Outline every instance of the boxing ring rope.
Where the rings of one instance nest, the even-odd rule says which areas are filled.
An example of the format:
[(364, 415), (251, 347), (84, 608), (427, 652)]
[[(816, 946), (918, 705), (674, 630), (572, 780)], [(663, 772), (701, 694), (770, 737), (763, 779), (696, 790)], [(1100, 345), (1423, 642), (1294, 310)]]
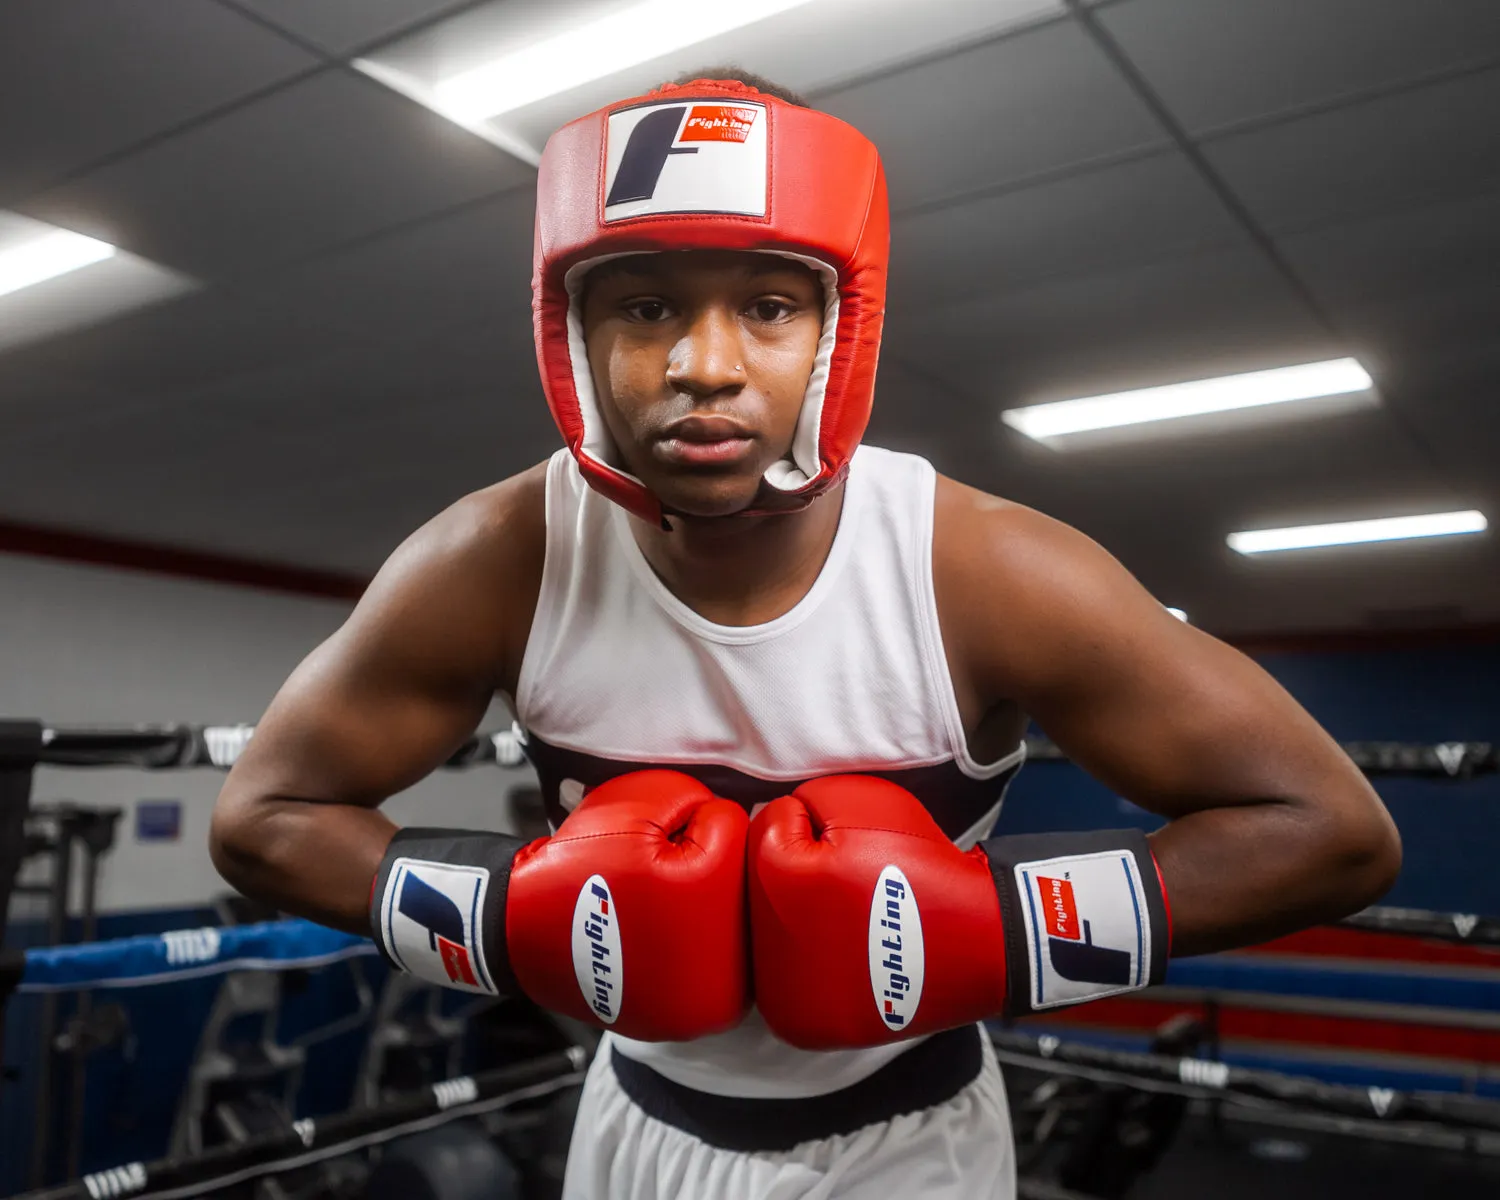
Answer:
[(184, 1200), (258, 1177), (291, 1171), (458, 1120), (496, 1111), (582, 1083), (585, 1052), (577, 1046), (501, 1068), (449, 1080), (410, 1092), (376, 1106), (294, 1123), (291, 1128), (256, 1137), (244, 1143), (213, 1148), (193, 1157), (122, 1164), (59, 1186), (23, 1193), (16, 1200), (97, 1200), (127, 1196), (151, 1200)]
[(0, 960), (0, 997), (7, 979), (19, 994), (141, 987), (244, 970), (284, 970), (320, 967), (351, 958), (373, 956), (378, 952), (370, 939), (342, 933), (298, 918), (239, 926), (205, 927), (66, 946), (34, 948)]
[[(139, 987), (243, 970), (277, 970), (318, 967), (356, 957), (374, 956), (377, 950), (369, 939), (329, 929), (298, 918), (240, 926), (204, 927), (67, 946), (43, 947), (0, 954), (0, 1002), (13, 991), (21, 994)], [(1500, 947), (1500, 919), (1378, 907), (1365, 910), (1341, 923), (1354, 927), (1423, 938), (1437, 938), (1472, 945)]]
[[(516, 1065), (435, 1085), (372, 1109), (297, 1124), (293, 1129), (187, 1159), (123, 1164), (67, 1184), (26, 1194), (28, 1200), (139, 1195), (163, 1200), (200, 1194), (257, 1176), (296, 1169), (456, 1119), (492, 1111), (577, 1083), (582, 1077), (582, 1051), (575, 1048)], [(1238, 1067), (1206, 1059), (1116, 1050), (992, 1026), (990, 1034), (1000, 1061), (1010, 1065), (1255, 1108), (1270, 1113), (1313, 1113), (1386, 1125), (1394, 1138), (1418, 1125), (1443, 1130), (1488, 1153), (1500, 1153), (1500, 1103), (1464, 1095), (1338, 1085), (1272, 1071)], [(40, 992), (155, 985), (237, 970), (308, 968), (375, 953), (370, 942), (297, 919), (246, 926), (200, 929), (29, 951), (16, 977), (22, 991)], [(1071, 1194), (1040, 1181), (1027, 1180), (1021, 1194), (1039, 1200), (1065, 1200)]]
[(1500, 947), (1500, 919), (1463, 913), (1445, 913), (1399, 907), (1373, 906), (1342, 920), (1339, 924), (1368, 931), (1470, 945)]
[[(1489, 742), (1451, 741), (1433, 744), (1380, 741), (1354, 741), (1341, 743), (1341, 748), (1368, 777), (1421, 777), (1465, 779), (1500, 771), (1500, 746)], [(1064, 751), (1046, 739), (1028, 737), (1026, 741), (1028, 761), (1069, 761)]]
[[(1472, 1148), (1500, 1155), (1500, 1102), (1476, 1096), (1389, 1088), (1342, 1085), (1267, 1070), (1240, 1067), (1209, 1059), (1113, 1049), (990, 1025), (988, 1031), (998, 1059), (1003, 1063), (1051, 1074), (1071, 1075), (1095, 1081), (1198, 1099), (1232, 1103), (1268, 1112), (1313, 1112), (1360, 1122), (1435, 1128), (1462, 1134)], [(1357, 1125), (1345, 1131), (1362, 1132)]]
[[(234, 764), (255, 733), (252, 725), (198, 725), (181, 724), (122, 727), (43, 728), (35, 759), (36, 764), (69, 767), (96, 767), (123, 766), (146, 770), (210, 767), (227, 770)], [(512, 768), (523, 762), (522, 739), (517, 726), (510, 729), (469, 737), (443, 765), (451, 769), (491, 763)]]
[[(43, 728), (35, 763), (58, 766), (131, 766), (147, 770), (198, 767), (230, 768), (254, 734), (254, 725), (200, 725), (182, 724), (105, 728)], [(1430, 743), (1355, 741), (1341, 744), (1344, 750), (1366, 775), (1463, 779), (1500, 772), (1500, 745), (1491, 742), (1457, 741)], [(488, 763), (517, 767), (523, 760), (523, 736), (516, 726), (507, 730), (477, 734), (466, 741), (443, 765), (452, 769)], [(1068, 761), (1064, 751), (1045, 738), (1027, 737), (1027, 760), (1041, 762)]]

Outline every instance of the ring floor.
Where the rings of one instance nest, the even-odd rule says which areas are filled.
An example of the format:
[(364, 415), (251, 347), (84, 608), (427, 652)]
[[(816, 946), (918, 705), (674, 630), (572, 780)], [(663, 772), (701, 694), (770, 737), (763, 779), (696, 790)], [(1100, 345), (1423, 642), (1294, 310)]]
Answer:
[(1459, 1197), (1500, 1196), (1500, 1159), (1407, 1145), (1388, 1144), (1335, 1134), (1230, 1123), (1216, 1129), (1206, 1114), (1192, 1113), (1160, 1162), (1128, 1191), (1126, 1200), (1267, 1200), (1323, 1200), (1354, 1196), (1366, 1200), (1408, 1200), (1426, 1196)]

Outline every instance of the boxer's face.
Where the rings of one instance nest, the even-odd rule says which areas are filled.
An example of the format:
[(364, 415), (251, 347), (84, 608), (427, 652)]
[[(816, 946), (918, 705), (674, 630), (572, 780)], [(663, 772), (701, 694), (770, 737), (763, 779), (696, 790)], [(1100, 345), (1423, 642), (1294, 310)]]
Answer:
[(821, 331), (824, 299), (819, 277), (808, 267), (773, 255), (726, 251), (689, 251), (637, 255), (597, 267), (587, 279), (583, 318), (588, 357), (601, 411), (626, 467), (672, 510), (695, 516), (729, 515), (751, 505), (767, 467), (789, 454)]

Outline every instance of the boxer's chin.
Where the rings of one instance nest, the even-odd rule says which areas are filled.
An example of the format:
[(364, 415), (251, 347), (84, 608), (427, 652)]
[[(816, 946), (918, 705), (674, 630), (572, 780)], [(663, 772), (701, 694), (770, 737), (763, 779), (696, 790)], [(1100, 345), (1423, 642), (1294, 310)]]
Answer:
[(653, 489), (667, 512), (695, 518), (711, 518), (732, 516), (751, 508), (759, 494), (762, 475), (681, 474), (664, 479)]

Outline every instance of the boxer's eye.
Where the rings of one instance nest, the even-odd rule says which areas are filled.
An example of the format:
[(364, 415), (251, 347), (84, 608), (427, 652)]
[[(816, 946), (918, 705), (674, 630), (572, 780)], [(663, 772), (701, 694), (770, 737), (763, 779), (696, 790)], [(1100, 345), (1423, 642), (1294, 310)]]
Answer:
[(669, 309), (665, 302), (658, 299), (646, 298), (627, 302), (622, 306), (627, 314), (633, 319), (647, 323), (654, 323), (659, 322), (669, 315)]
[(751, 314), (758, 320), (770, 323), (781, 321), (793, 314), (794, 308), (789, 302), (777, 298), (768, 297), (755, 300), (750, 307)]

